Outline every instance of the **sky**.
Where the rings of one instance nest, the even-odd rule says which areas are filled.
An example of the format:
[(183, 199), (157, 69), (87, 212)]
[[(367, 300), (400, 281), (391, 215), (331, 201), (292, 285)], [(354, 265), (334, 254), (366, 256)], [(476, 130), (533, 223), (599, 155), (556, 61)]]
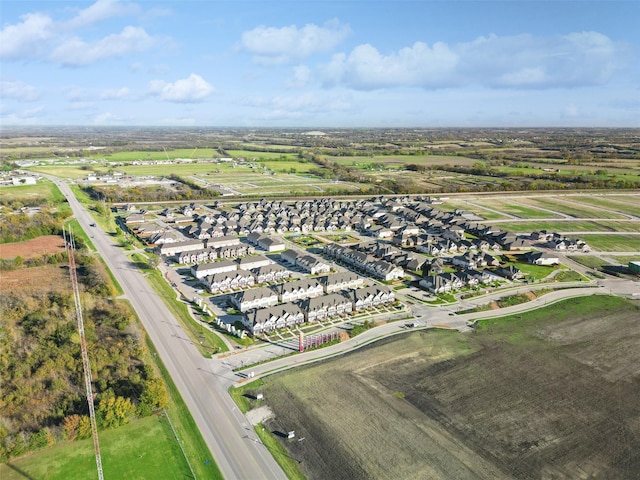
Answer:
[(0, 0), (0, 126), (27, 125), (184, 126), (238, 127), (385, 127), (640, 127), (640, 1), (407, 0), (252, 0), (166, 1), (140, 0), (54, 1)]

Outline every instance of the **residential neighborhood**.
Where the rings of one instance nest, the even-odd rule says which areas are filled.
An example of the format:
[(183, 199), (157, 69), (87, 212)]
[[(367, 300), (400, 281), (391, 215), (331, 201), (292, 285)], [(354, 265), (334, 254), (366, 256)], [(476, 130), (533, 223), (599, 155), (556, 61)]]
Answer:
[[(462, 210), (447, 211), (437, 207), (443, 203), (428, 196), (380, 196), (366, 199), (341, 200), (328, 198), (292, 201), (266, 200), (241, 202), (225, 205), (218, 201), (210, 205), (189, 204), (174, 208), (164, 208), (158, 215), (126, 204), (124, 222), (131, 231), (156, 249), (169, 262), (188, 267), (189, 277), (212, 295), (226, 295), (226, 303), (241, 312), (243, 325), (249, 333), (258, 334), (328, 318), (343, 316), (379, 305), (398, 303), (393, 286), (413, 285), (432, 296), (526, 280), (526, 275), (511, 260), (542, 266), (556, 266), (561, 262), (553, 250), (589, 251), (586, 242), (543, 231), (520, 237), (490, 225), (477, 223)], [(313, 240), (310, 247), (299, 239)]]

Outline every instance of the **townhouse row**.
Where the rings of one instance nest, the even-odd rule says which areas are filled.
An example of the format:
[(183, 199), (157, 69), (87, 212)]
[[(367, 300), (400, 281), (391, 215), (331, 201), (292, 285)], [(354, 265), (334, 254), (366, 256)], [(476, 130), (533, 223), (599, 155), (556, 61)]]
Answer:
[(395, 302), (395, 296), (393, 291), (385, 286), (374, 285), (373, 286), (333, 293), (296, 302), (290, 302), (253, 309), (245, 312), (242, 317), (242, 322), (246, 329), (253, 334), (268, 333), (277, 329), (290, 328), (304, 324), (342, 316), (352, 313), (390, 304)]

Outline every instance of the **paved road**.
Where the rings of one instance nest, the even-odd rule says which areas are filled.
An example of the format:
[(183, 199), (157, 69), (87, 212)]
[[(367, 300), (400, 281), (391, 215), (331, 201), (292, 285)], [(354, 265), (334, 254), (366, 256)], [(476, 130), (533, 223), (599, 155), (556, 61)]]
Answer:
[[(281, 357), (284, 353), (291, 353), (291, 341), (276, 343), (268, 346), (235, 352), (227, 356), (209, 360), (212, 370), (216, 372), (224, 382), (230, 385), (240, 385), (246, 381), (246, 375), (249, 371), (253, 372), (255, 379), (263, 375), (272, 373), (344, 353), (372, 342), (382, 337), (407, 332), (407, 322), (401, 321), (386, 324), (369, 330), (347, 341), (321, 349), (314, 350), (291, 356)], [(444, 307), (436, 308), (417, 305), (412, 306), (419, 328), (432, 327), (455, 329), (464, 332), (471, 331), (470, 323), (477, 320), (515, 314), (547, 305), (568, 298), (587, 295), (604, 295), (617, 294), (640, 298), (640, 282), (617, 279), (607, 279), (594, 282), (588, 287), (560, 289), (546, 294), (530, 302), (496, 310), (464, 314), (456, 314), (452, 307)], [(231, 370), (268, 359), (272, 360), (237, 373)], [(493, 295), (481, 299), (480, 303), (486, 303), (493, 299)], [(531, 289), (531, 285), (521, 287), (522, 291)], [(503, 296), (505, 292), (495, 295), (495, 297)], [(574, 285), (581, 285), (577, 281)], [(518, 293), (513, 291), (508, 294)]]
[(255, 433), (246, 418), (236, 407), (227, 392), (228, 382), (222, 381), (210, 368), (210, 363), (200, 355), (183, 330), (138, 270), (129, 262), (121, 248), (113, 243), (113, 239), (98, 228), (89, 226), (93, 221), (90, 215), (74, 196), (69, 186), (57, 178), (49, 177), (56, 183), (67, 198), (75, 216), (81, 225), (92, 237), (93, 243), (119, 282), (138, 315), (197, 424), (225, 479), (286, 479), (286, 476), (263, 444), (258, 441)]

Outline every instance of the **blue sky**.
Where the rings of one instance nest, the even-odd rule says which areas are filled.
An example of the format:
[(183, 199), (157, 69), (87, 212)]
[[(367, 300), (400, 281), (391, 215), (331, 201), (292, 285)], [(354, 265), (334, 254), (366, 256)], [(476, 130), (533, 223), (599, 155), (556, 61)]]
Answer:
[(640, 127), (640, 1), (472, 1), (334, 0), (260, 1), (230, 0), (156, 2), (152, 1), (0, 1), (1, 125), (145, 125), (271, 127), (521, 127), (549, 126)]

